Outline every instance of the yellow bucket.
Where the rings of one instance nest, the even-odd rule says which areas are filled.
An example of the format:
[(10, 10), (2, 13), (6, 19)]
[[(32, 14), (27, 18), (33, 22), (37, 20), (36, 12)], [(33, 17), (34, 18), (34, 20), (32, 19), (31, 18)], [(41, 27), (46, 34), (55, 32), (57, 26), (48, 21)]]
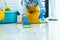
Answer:
[(4, 11), (2, 10), (0, 10), (0, 19), (1, 21), (4, 20)]

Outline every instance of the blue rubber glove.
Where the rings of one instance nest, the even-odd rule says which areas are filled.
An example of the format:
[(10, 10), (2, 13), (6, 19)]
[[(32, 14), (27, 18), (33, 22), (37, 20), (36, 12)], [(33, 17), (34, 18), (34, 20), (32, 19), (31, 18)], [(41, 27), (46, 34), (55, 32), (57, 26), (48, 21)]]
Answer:
[(41, 8), (40, 13), (39, 19), (43, 22), (45, 21), (44, 14), (45, 12), (43, 8), (42, 10)]
[(42, 10), (41, 8), (40, 13), (39, 19), (42, 18), (45, 12), (43, 8)]
[(29, 25), (28, 20), (26, 16), (23, 17), (24, 19), (23, 25)]
[(23, 25), (24, 28), (30, 28), (31, 27), (29, 22), (28, 21), (27, 17), (26, 16), (22, 17), (24, 18)]

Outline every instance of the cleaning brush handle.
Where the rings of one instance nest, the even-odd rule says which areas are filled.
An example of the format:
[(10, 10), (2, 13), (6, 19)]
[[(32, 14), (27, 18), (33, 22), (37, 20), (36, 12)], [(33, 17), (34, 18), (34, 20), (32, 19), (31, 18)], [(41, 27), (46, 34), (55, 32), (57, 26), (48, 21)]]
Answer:
[(7, 7), (7, 4), (5, 0), (4, 1), (5, 7)]

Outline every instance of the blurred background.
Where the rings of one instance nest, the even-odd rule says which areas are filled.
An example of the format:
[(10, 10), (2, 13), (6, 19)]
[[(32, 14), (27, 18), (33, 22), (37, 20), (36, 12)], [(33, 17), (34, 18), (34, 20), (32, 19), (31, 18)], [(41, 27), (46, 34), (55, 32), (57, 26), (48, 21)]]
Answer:
[[(60, 0), (48, 0), (49, 6), (48, 7), (50, 8), (48, 10), (50, 11), (48, 13), (45, 14), (48, 15), (46, 19), (48, 21), (48, 25), (45, 27), (45, 25), (43, 24), (41, 25), (40, 24), (34, 24), (34, 25), (32, 25), (32, 28), (24, 29), (24, 28), (22, 28), (22, 24), (0, 24), (0, 40), (48, 40), (49, 39), (49, 40), (60, 40), (60, 6), (59, 3), (60, 3)], [(20, 15), (19, 14), (17, 20), (18, 22), (21, 22), (22, 20), (21, 8), (22, 6), (21, 6), (21, 0), (6, 0), (8, 6), (10, 7), (12, 10), (18, 10), (20, 14)], [(50, 21), (48, 19), (51, 17), (51, 14), (53, 14), (54, 13), (55, 16), (58, 19), (58, 21)], [(0, 0), (0, 9), (4, 9), (5, 6), (4, 6), (4, 0)], [(45, 33), (47, 33), (47, 35), (44, 34), (44, 37), (43, 36), (44, 31), (42, 31), (40, 30), (40, 27), (42, 27), (42, 30), (46, 30), (47, 31), (48, 30), (48, 32), (45, 32)], [(41, 2), (45, 8), (45, 1), (47, 1), (47, 0), (41, 0)], [(53, 6), (55, 11), (53, 11), (53, 9), (52, 9), (53, 13), (51, 12), (51, 5), (55, 5), (55, 6)], [(55, 1), (55, 4), (51, 4), (51, 1), (53, 1), (54, 2)], [(31, 37), (30, 35), (32, 35)], [(47, 29), (44, 29), (47, 28)], [(28, 38), (28, 39), (25, 39)], [(37, 27), (37, 26), (39, 26)], [(32, 30), (34, 30), (32, 31)], [(50, 37), (48, 38), (48, 37)], [(41, 32), (40, 32), (41, 31)], [(26, 35), (27, 35), (27, 36)], [(42, 38), (41, 37), (42, 37)], [(45, 38), (46, 37), (46, 38)], [(40, 38), (40, 39), (39, 39)]]

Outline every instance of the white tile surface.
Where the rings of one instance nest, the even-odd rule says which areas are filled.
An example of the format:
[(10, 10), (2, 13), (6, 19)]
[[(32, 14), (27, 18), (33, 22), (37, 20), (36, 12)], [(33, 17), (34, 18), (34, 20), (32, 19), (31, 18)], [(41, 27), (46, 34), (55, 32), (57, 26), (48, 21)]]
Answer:
[(50, 21), (49, 24), (49, 40), (60, 40), (60, 21), (59, 20), (57, 21)]
[[(31, 26), (32, 26), (32, 28), (24, 28), (22, 27), (22, 24), (0, 24), (0, 40), (45, 40), (42, 38), (47, 37), (47, 32), (45, 32), (47, 29), (46, 29), (47, 27), (44, 26), (42, 27), (42, 25), (44, 25), (44, 24), (41, 24), (41, 25), (40, 24), (32, 24)], [(46, 39), (45, 39), (46, 40)]]
[[(49, 40), (60, 40), (60, 23), (59, 23), (60, 21), (49, 21), (48, 25), (44, 25), (44, 24), (32, 24), (31, 26), (32, 26), (32, 28), (24, 28), (22, 27), (22, 24), (0, 24), (0, 40), (45, 40), (45, 39), (48, 40), (48, 38), (49, 38)], [(48, 34), (49, 34), (49, 37), (48, 37)], [(49, 32), (49, 33), (48, 33)]]

